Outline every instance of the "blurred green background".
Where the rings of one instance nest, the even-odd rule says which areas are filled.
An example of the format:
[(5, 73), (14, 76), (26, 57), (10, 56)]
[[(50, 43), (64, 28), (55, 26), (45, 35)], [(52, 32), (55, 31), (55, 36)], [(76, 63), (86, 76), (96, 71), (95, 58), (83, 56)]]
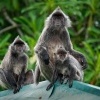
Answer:
[(35, 45), (42, 31), (44, 25), (44, 21), (49, 14), (58, 6), (60, 6), (63, 11), (69, 16), (72, 22), (72, 27), (68, 29), (70, 34), (71, 39), (75, 50), (77, 50), (81, 52), (85, 55), (86, 58), (88, 63), (88, 67), (85, 71), (85, 73), (84, 82), (95, 85), (100, 86), (100, 0), (0, 0), (0, 62), (1, 62), (6, 52), (9, 45), (14, 39), (17, 35), (20, 35), (22, 39), (24, 39), (28, 44), (30, 48), (30, 52), (28, 53), (29, 57), (29, 69), (33, 68), (34, 70), (35, 66), (36, 59), (34, 55), (33, 48)]

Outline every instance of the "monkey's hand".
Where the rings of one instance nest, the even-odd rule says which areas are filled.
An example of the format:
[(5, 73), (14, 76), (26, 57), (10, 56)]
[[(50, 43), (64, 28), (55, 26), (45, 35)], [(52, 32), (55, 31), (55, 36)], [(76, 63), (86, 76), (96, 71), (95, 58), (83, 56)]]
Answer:
[(41, 48), (41, 52), (40, 50), (39, 54), (44, 63), (47, 65), (49, 64), (49, 54), (48, 54), (46, 49), (45, 48)]
[(51, 87), (55, 84), (51, 83), (47, 86), (46, 91), (47, 89), (47, 91), (51, 89)]

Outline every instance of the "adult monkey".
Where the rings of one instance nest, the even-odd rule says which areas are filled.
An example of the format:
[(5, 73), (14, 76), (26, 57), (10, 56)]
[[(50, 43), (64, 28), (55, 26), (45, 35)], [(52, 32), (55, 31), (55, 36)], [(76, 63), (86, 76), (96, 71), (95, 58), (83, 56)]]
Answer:
[[(14, 43), (11, 43), (6, 54), (3, 59), (0, 66), (0, 85), (3, 87), (7, 88), (11, 88), (15, 91), (12, 92), (15, 93), (19, 92), (19, 91), (22, 86), (23, 84), (24, 86), (24, 81), (27, 81), (28, 84), (28, 81), (27, 76), (28, 76), (30, 71), (29, 70), (26, 74), (27, 69), (28, 57), (26, 53), (29, 49), (29, 48), (26, 42), (22, 40), (18, 35), (13, 42)], [(24, 79), (26, 78), (27, 80)]]
[(35, 75), (34, 80), (36, 84), (38, 84), (40, 75), (41, 74), (48, 80), (51, 82), (52, 81), (52, 77), (54, 70), (55, 67), (54, 64), (55, 63), (54, 56), (53, 56), (56, 51), (60, 48), (63, 48), (71, 54), (69, 55), (71, 55), (77, 59), (78, 61), (82, 66), (82, 70), (84, 70), (86, 67), (86, 60), (84, 56), (84, 55), (77, 51), (73, 50), (73, 48), (67, 28), (71, 26), (71, 22), (68, 16), (64, 14), (64, 13), (60, 8), (59, 6), (58, 8), (56, 8), (53, 12), (46, 20), (44, 28), (40, 37), (34, 49), (35, 53), (37, 57), (37, 65), (35, 71)]

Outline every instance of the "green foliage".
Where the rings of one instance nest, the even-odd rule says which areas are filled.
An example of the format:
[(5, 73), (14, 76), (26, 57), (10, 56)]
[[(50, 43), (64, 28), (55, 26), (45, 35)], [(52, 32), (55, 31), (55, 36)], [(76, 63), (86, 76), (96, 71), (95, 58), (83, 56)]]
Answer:
[[(88, 67), (85, 73), (84, 81), (89, 83), (92, 84), (100, 86), (100, 1), (98, 0), (60, 0), (62, 1), (56, 0), (4, 0), (0, 0), (0, 61), (2, 60), (9, 45), (14, 39), (17, 35), (19, 35), (28, 43), (30, 47), (29, 58), (29, 69), (32, 68), (34, 69), (35, 65), (35, 61), (36, 59), (34, 55), (33, 48), (35, 45), (39, 36), (40, 36), (42, 30), (44, 25), (44, 21), (49, 14), (58, 6), (60, 6), (63, 11), (68, 15), (72, 21), (72, 28), (69, 29), (70, 34), (71, 38), (74, 48), (75, 49), (83, 53), (86, 57), (88, 63)], [(4, 11), (6, 11), (6, 12), (12, 21), (18, 25), (13, 28), (10, 29), (2, 32), (4, 29), (14, 25), (5, 17), (8, 17), (4, 15)]]

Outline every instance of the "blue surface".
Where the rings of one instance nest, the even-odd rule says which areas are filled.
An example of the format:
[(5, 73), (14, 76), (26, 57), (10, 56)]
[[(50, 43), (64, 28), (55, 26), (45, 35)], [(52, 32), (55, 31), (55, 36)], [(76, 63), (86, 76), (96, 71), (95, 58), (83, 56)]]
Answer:
[(47, 87), (49, 83), (48, 81), (45, 81), (41, 82), (37, 85), (33, 84), (25, 86), (21, 89), (19, 93), (15, 94), (14, 95), (12, 90), (8, 90), (0, 92), (0, 100), (100, 100), (100, 87), (98, 87), (84, 83), (75, 81), (72, 88), (70, 88), (65, 84), (62, 85), (58, 83), (55, 83), (55, 86), (53, 87), (48, 91), (46, 91), (46, 87)]

